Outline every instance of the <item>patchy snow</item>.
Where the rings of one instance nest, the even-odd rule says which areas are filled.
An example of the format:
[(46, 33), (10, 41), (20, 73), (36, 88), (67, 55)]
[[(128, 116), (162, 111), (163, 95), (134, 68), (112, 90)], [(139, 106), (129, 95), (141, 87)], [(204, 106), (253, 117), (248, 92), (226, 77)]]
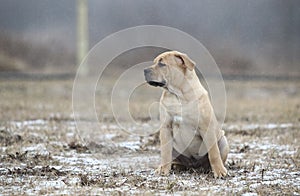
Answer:
[(242, 194), (242, 196), (257, 196), (259, 194), (255, 193), (250, 192)]
[(71, 165), (75, 165), (79, 164), (86, 165), (99, 165), (103, 162), (95, 158), (89, 156), (92, 156), (89, 154), (81, 154), (81, 157), (78, 157), (78, 155), (75, 156), (75, 153), (72, 157), (68, 157), (71, 155), (61, 156), (53, 156), (54, 159), (56, 159), (62, 163), (67, 163)]
[(140, 142), (138, 141), (130, 141), (126, 142), (121, 142), (117, 144), (121, 147), (125, 147), (128, 148), (132, 150), (136, 150), (140, 149)]
[(19, 121), (12, 121), (11, 124), (15, 125), (20, 128), (20, 127), (32, 125), (45, 125), (49, 122), (42, 119), (37, 119), (35, 120)]
[(46, 152), (47, 150), (44, 144), (38, 144), (34, 146), (24, 147), (23, 146), (22, 151), (29, 151), (30, 152), (31, 151)]
[[(294, 157), (298, 151), (297, 146), (274, 143), (272, 138), (268, 136), (259, 138), (253, 137), (248, 141), (249, 135), (244, 138), (248, 139), (241, 142), (242, 138), (241, 134), (237, 134), (230, 144), (231, 149), (228, 158), (227, 167), (230, 175), (224, 179), (213, 179), (211, 174), (191, 173), (172, 173), (169, 177), (157, 176), (154, 172), (160, 161), (160, 156), (158, 150), (159, 146), (151, 146), (145, 151), (141, 151), (144, 139), (146, 142), (147, 137), (142, 138), (135, 134), (138, 131), (149, 128), (149, 125), (141, 123), (139, 126), (132, 126), (132, 134), (124, 134), (117, 124), (109, 123), (111, 124), (103, 124), (100, 137), (105, 141), (112, 140), (115, 145), (111, 154), (102, 154), (96, 151), (92, 154), (86, 153), (77, 153), (75, 150), (65, 149), (67, 145), (66, 141), (52, 140), (46, 143), (40, 143), (30, 144), (20, 147), (21, 151), (26, 151), (30, 154), (42, 154), (49, 155), (49, 149), (57, 148), (58, 150), (51, 154), (51, 162), (46, 162), (49, 166), (55, 170), (66, 173), (66, 175), (58, 176), (32, 176), (24, 174), (23, 178), (17, 175), (0, 175), (0, 181), (4, 184), (0, 189), (3, 194), (14, 192), (20, 192), (31, 195), (34, 194), (47, 194), (48, 192), (52, 194), (72, 194), (76, 188), (79, 190), (86, 188), (92, 193), (98, 194), (101, 188), (103, 194), (117, 193), (115, 191), (125, 192), (129, 194), (141, 194), (141, 189), (146, 193), (154, 189), (159, 194), (185, 195), (201, 193), (204, 194), (237, 193), (241, 193), (246, 196), (259, 195), (257, 190), (261, 190), (267, 187), (294, 187), (295, 191), (295, 195), (299, 194), (300, 186), (300, 172), (289, 157)], [(280, 124), (268, 124), (224, 125), (224, 130), (229, 130), (230, 134), (235, 135), (234, 131), (245, 130), (267, 129), (272, 130), (289, 128), (299, 126), (288, 123)], [(97, 180), (100, 175), (102, 181), (115, 183), (113, 187), (99, 188), (96, 186), (82, 186), (80, 175), (86, 175)], [(39, 130), (38, 127), (45, 126), (49, 128), (49, 122), (42, 120), (32, 121), (14, 122), (14, 126), (23, 127), (30, 129)], [(27, 163), (14, 162), (10, 163), (0, 164), (0, 174), (4, 174), (10, 171), (27, 168)], [(70, 127), (75, 126), (71, 121), (65, 133), (67, 138), (76, 136)], [(28, 169), (38, 170), (42, 170), (43, 165), (38, 165)], [(41, 137), (40, 132), (33, 132), (34, 136)], [(136, 178), (137, 182), (131, 182), (132, 178)], [(91, 139), (99, 139), (97, 135)], [(174, 186), (176, 192), (171, 192)], [(126, 148), (125, 152), (121, 150), (117, 150)], [(2, 153), (6, 149), (3, 147)], [(235, 162), (232, 167), (231, 162)], [(115, 148), (118, 152), (114, 152)]]
[(249, 130), (264, 129), (274, 129), (281, 128), (279, 129), (295, 127), (300, 127), (299, 125), (297, 125), (290, 123), (274, 124), (276, 123), (260, 124), (242, 124), (238, 125), (236, 124), (232, 125), (232, 124), (229, 125), (225, 123), (223, 124), (223, 128), (227, 131), (245, 130)]
[(104, 130), (119, 130), (120, 128), (118, 125), (114, 124), (110, 124), (106, 123), (108, 124), (101, 124), (100, 128)]
[(104, 135), (104, 138), (110, 140), (111, 140), (116, 137), (117, 137), (117, 134), (115, 133), (108, 133)]

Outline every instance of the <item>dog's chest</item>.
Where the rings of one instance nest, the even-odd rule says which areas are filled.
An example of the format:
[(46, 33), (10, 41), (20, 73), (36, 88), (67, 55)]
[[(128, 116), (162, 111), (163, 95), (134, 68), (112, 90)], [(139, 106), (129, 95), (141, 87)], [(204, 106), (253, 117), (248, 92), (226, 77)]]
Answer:
[(166, 108), (168, 113), (171, 118), (172, 128), (173, 143), (173, 147), (181, 154), (185, 155), (189, 157), (197, 154), (202, 143), (202, 139), (199, 133), (198, 129), (199, 125), (198, 117), (198, 107), (192, 103), (190, 104), (183, 104), (174, 101), (173, 103)]
[(174, 126), (187, 126), (190, 128), (197, 129), (199, 124), (200, 112), (199, 113), (197, 102), (185, 103), (180, 102), (180, 101), (175, 98), (171, 99), (173, 100), (169, 99), (164, 105), (164, 108), (168, 114)]
[[(202, 106), (199, 102), (199, 100), (191, 101), (187, 103), (183, 103), (174, 96), (168, 96), (162, 100), (162, 106), (164, 106), (164, 112), (166, 112), (171, 123), (173, 147), (177, 152), (187, 157), (198, 157), (203, 155), (203, 152), (207, 152), (207, 150), (200, 133), (203, 134), (203, 130), (199, 127), (203, 127), (202, 123), (206, 123), (203, 115), (205, 115), (205, 108), (199, 107)], [(216, 135), (218, 139), (224, 134), (220, 131), (216, 130)], [(204, 134), (206, 133), (204, 130)]]
[(188, 120), (181, 116), (174, 115), (173, 118), (172, 123), (172, 127), (173, 147), (181, 154), (183, 154), (189, 157), (190, 156), (197, 154), (202, 143), (202, 139), (198, 131), (196, 126)]

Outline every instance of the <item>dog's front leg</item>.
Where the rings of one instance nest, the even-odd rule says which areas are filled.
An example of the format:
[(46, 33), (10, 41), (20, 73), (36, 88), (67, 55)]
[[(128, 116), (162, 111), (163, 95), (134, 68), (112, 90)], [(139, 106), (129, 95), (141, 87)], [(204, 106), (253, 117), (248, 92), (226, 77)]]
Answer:
[(217, 143), (216, 143), (209, 149), (208, 153), (210, 164), (214, 174), (214, 177), (223, 177), (227, 175), (227, 170), (224, 166), (221, 158), (219, 149)]
[(200, 100), (199, 111), (201, 111), (201, 116), (200, 114), (201, 122), (202, 122), (200, 126), (202, 131), (200, 133), (206, 146), (206, 149), (208, 149), (208, 155), (210, 164), (214, 174), (214, 177), (223, 177), (227, 175), (227, 170), (224, 166), (221, 156), (219, 147), (218, 146), (218, 141), (221, 131), (218, 125), (218, 123), (209, 100), (208, 96), (202, 96)]
[(216, 131), (214, 130), (218, 130), (217, 126), (215, 125), (217, 124), (215, 118), (212, 118), (212, 120), (210, 126), (208, 126), (207, 131), (204, 137), (204, 142), (208, 151), (208, 156), (211, 167), (214, 174), (214, 177), (223, 177), (227, 175), (227, 170), (224, 166), (221, 156), (220, 151), (218, 144), (218, 140), (217, 138)]
[(160, 137), (161, 155), (161, 163), (157, 170), (157, 173), (161, 175), (167, 175), (170, 173), (172, 161), (172, 151), (173, 147), (172, 130), (170, 126), (163, 126), (160, 130)]

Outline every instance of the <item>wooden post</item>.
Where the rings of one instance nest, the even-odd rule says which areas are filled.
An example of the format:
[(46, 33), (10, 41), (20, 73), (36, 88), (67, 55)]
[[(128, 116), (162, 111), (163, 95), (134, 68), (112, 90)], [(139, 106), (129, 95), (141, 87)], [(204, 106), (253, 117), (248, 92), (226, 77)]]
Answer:
[[(80, 65), (83, 59), (87, 53), (88, 51), (89, 43), (89, 39), (88, 20), (88, 0), (77, 0), (77, 65)], [(85, 75), (87, 74), (89, 70), (87, 69), (88, 67), (87, 66), (83, 66), (81, 70), (80, 68), (80, 74)]]

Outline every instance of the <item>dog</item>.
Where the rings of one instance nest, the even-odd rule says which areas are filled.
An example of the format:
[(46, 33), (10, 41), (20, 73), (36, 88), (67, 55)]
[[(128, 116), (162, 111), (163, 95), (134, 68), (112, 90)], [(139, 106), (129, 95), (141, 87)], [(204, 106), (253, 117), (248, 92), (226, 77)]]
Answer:
[(164, 89), (160, 101), (160, 116), (161, 126), (159, 132), (161, 156), (161, 163), (156, 172), (161, 175), (167, 175), (171, 172), (172, 165), (179, 165), (187, 167), (209, 169), (213, 171), (214, 177), (225, 177), (227, 174), (227, 170), (224, 166), (229, 151), (229, 147), (223, 130), (221, 130), (215, 116), (209, 97), (208, 93), (201, 84), (195, 72), (195, 62), (190, 59), (187, 55), (177, 51), (168, 51), (157, 56), (154, 60), (154, 65), (144, 69), (144, 74), (146, 82), (151, 85), (156, 87), (160, 87)]

